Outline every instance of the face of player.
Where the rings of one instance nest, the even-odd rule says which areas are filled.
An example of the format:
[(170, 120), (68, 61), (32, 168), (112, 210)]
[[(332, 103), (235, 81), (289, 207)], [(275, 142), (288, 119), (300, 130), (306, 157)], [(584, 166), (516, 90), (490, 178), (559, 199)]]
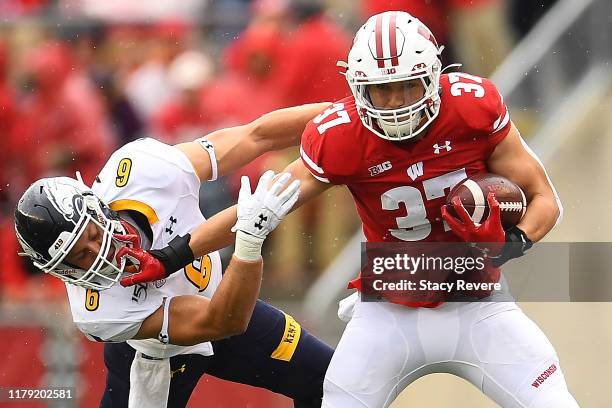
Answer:
[(396, 109), (412, 105), (422, 99), (425, 94), (425, 89), (420, 79), (414, 79), (412, 80), (368, 85), (367, 90), (373, 107), (379, 109)]
[[(69, 264), (84, 270), (88, 270), (93, 264), (102, 247), (102, 243), (103, 233), (101, 228), (92, 222), (90, 221), (84, 232), (79, 238), (70, 252), (66, 257), (64, 261)], [(114, 245), (109, 252), (107, 259), (107, 261), (112, 262), (115, 252)]]

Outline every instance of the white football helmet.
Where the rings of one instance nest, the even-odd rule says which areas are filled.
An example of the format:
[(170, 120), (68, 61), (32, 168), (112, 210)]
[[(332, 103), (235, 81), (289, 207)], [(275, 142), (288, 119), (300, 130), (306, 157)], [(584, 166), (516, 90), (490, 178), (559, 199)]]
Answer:
[[(348, 62), (338, 64), (346, 68), (345, 75), (356, 102), (361, 120), (366, 127), (380, 137), (388, 140), (399, 141), (410, 139), (422, 133), (438, 115), (440, 106), (439, 83), (441, 68), (440, 53), (444, 47), (439, 47), (431, 31), (416, 18), (405, 12), (390, 11), (373, 16), (358, 30), (348, 57)], [(423, 97), (407, 106), (402, 106), (396, 109), (381, 109), (373, 106), (368, 91), (368, 85), (404, 81), (421, 80), (424, 90)]]
[[(71, 284), (91, 289), (102, 290), (112, 287), (120, 278), (125, 266), (125, 258), (119, 265), (114, 256), (120, 247), (128, 243), (115, 239), (114, 234), (125, 234), (126, 231), (117, 215), (112, 211), (84, 184), (80, 181), (66, 177), (44, 178), (34, 183), (28, 188), (19, 201), (15, 213), (15, 227), (17, 238), (24, 251), (20, 255), (29, 257), (37, 268)], [(89, 270), (80, 269), (64, 261), (91, 221), (102, 231), (101, 248)]]

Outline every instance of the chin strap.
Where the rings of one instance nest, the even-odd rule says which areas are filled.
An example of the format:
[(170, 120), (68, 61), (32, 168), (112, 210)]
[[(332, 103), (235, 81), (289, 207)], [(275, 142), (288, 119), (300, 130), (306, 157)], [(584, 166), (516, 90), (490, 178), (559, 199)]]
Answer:
[(454, 68), (458, 68), (462, 67), (462, 64), (458, 63), (454, 63), (449, 65), (448, 65), (441, 70), (440, 75), (442, 74), (447, 70)]

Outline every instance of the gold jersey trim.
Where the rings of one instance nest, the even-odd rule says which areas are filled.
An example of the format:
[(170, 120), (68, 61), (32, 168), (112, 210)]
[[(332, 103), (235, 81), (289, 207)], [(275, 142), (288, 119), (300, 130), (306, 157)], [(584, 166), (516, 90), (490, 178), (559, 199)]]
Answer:
[(146, 216), (151, 226), (160, 220), (159, 219), (154, 209), (148, 205), (142, 202), (135, 200), (124, 199), (122, 200), (118, 200), (113, 202), (109, 205), (111, 209), (115, 211), (130, 210), (136, 211), (141, 213)]

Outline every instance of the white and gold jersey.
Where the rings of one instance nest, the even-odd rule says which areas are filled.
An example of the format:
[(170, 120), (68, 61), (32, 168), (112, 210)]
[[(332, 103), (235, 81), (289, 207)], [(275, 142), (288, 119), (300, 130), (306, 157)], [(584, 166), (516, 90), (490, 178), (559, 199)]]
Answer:
[[(153, 233), (151, 249), (163, 249), (175, 236), (189, 233), (205, 220), (199, 209), (199, 195), (200, 181), (187, 157), (179, 149), (149, 138), (134, 141), (115, 151), (103, 168), (92, 188), (96, 195), (117, 212), (133, 210), (146, 216)], [(125, 288), (118, 284), (104, 291), (97, 291), (66, 284), (74, 322), (89, 338), (99, 341), (125, 341), (135, 336), (145, 318), (152, 314), (163, 303), (163, 298), (181, 295), (197, 295), (211, 297), (219, 284), (222, 276), (222, 269), (219, 254), (215, 252), (200, 258), (181, 270), (170, 275), (167, 279)], [(178, 348), (169, 354), (185, 353)], [(150, 343), (158, 340), (146, 340)]]

